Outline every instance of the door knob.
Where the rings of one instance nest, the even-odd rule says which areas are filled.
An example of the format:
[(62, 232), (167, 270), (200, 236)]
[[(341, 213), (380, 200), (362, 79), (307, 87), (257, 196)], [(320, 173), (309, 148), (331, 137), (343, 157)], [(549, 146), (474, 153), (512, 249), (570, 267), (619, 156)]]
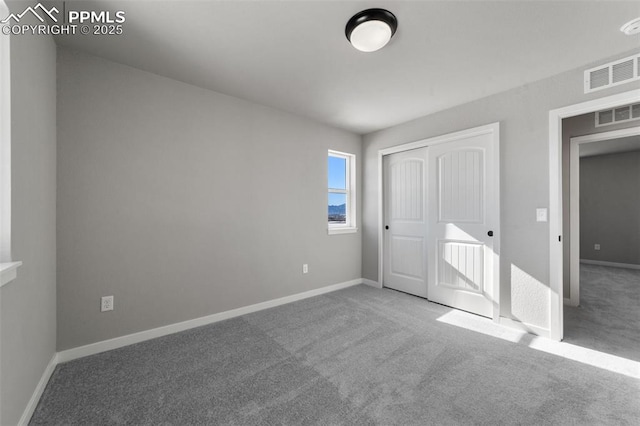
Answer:
[(389, 228), (388, 224), (386, 227), (385, 225), (385, 229), (388, 230)]
[(489, 230), (491, 231), (488, 231), (488, 236), (492, 237), (494, 235), (493, 231)]

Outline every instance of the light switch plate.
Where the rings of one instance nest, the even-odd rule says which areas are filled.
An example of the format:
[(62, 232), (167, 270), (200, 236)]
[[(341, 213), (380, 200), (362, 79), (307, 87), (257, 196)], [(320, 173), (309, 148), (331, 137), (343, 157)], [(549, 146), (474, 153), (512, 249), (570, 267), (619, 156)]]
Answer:
[(536, 211), (536, 218), (537, 222), (547, 222), (548, 218), (547, 213), (547, 208), (537, 208)]

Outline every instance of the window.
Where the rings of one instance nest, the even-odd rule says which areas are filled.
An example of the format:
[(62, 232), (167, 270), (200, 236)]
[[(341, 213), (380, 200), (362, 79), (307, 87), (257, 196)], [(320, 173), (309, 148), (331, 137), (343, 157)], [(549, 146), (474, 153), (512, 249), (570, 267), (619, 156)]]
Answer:
[(328, 153), (328, 228), (329, 234), (352, 233), (357, 231), (355, 216), (356, 205), (355, 190), (355, 155), (330, 150)]

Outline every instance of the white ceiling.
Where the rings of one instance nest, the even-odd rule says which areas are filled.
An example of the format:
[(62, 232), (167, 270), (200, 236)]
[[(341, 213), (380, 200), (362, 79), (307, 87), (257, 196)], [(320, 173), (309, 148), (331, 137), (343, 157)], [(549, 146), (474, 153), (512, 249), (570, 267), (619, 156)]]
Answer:
[[(58, 36), (58, 43), (157, 74), (308, 117), (314, 120), (359, 133), (367, 133), (538, 80), (640, 47), (640, 36), (625, 36), (618, 30), (623, 23), (640, 16), (640, 2), (578, 1), (566, 2), (444, 1), (125, 1), (100, 0), (79, 2), (66, 1), (66, 9), (126, 11), (123, 36)], [(396, 35), (384, 49), (368, 54), (357, 51), (348, 44), (344, 34), (345, 24), (354, 13), (370, 7), (383, 7), (393, 12), (400, 22)]]

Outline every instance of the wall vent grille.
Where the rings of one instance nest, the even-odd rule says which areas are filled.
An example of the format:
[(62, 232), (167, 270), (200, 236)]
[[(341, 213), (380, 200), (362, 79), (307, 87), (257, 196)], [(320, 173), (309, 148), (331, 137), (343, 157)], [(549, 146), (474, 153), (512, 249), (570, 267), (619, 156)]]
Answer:
[(587, 93), (611, 87), (630, 82), (640, 79), (640, 54), (639, 54), (593, 68), (589, 69), (584, 72), (584, 92)]
[(595, 117), (595, 126), (598, 127), (636, 120), (640, 119), (640, 103), (634, 104), (596, 112)]

